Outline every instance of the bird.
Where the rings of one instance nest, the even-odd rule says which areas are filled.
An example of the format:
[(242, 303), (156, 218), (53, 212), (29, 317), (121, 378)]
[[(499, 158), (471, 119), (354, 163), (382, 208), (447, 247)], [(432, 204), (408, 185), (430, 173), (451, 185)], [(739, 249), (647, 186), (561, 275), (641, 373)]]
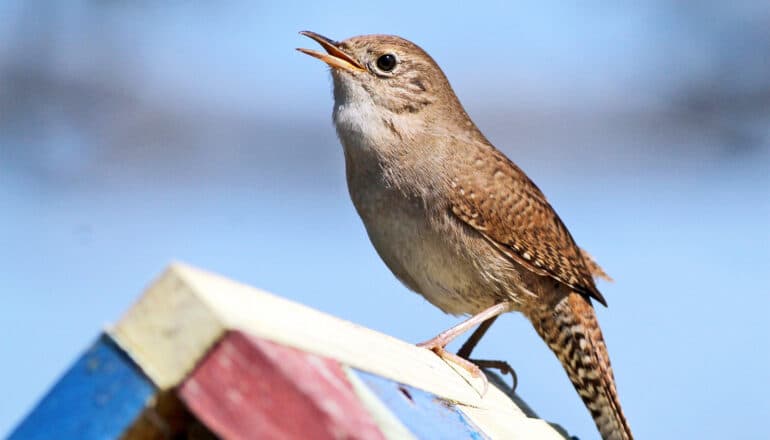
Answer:
[[(333, 122), (344, 153), (347, 185), (352, 202), (362, 220), (372, 245), (389, 269), (403, 284), (446, 313), (470, 318), (420, 345), (480, 376), (479, 367), (467, 359), (474, 345), (500, 313), (521, 312), (557, 357), (591, 415), (603, 440), (629, 440), (633, 437), (619, 399), (606, 345), (592, 303), (607, 305), (593, 278), (608, 276), (578, 245), (543, 193), (523, 171), (487, 139), (466, 112), (441, 68), (428, 53), (412, 42), (394, 35), (364, 35), (337, 41), (307, 30), (301, 33), (321, 45), (325, 52), (301, 48), (296, 49), (329, 64), (333, 83)], [(478, 324), (477, 330), (457, 355), (448, 352), (445, 345)]]

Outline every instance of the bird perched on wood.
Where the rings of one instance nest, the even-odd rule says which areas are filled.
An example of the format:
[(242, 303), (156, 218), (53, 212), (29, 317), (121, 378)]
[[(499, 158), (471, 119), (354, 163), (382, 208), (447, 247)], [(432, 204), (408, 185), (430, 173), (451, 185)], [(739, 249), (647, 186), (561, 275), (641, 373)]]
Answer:
[(631, 431), (621, 408), (605, 343), (591, 302), (606, 304), (592, 277), (606, 275), (577, 244), (542, 192), (519, 167), (491, 144), (468, 116), (439, 66), (423, 49), (402, 38), (385, 35), (360, 36), (337, 42), (312, 32), (301, 32), (324, 47), (326, 53), (305, 49), (297, 49), (330, 65), (334, 88), (333, 118), (344, 152), (349, 193), (377, 252), (399, 280), (446, 313), (472, 316), (468, 320), (421, 345), (462, 365), (478, 377), (482, 374), (476, 365), (444, 349), (451, 340), (478, 324), (482, 324), (460, 354), (467, 357), (476, 341), (499, 314), (510, 311), (523, 312), (560, 361), (595, 422), (604, 439), (632, 439)]

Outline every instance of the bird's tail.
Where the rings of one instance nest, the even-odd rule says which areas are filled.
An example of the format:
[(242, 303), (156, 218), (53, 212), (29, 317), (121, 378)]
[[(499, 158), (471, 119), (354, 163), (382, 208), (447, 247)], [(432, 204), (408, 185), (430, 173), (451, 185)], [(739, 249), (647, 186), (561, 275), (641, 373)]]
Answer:
[(555, 308), (546, 308), (529, 311), (528, 316), (536, 330), (556, 355), (562, 364), (579, 395), (590, 412), (601, 435), (604, 440), (632, 440), (633, 436), (620, 404), (607, 350), (593, 308), (587, 300), (577, 293), (572, 293), (557, 304)]

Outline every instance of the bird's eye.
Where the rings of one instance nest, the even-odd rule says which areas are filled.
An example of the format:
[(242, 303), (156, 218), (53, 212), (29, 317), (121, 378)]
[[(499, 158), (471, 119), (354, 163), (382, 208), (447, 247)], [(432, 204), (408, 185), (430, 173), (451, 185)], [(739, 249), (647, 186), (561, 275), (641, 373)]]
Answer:
[(393, 70), (396, 66), (397, 62), (395, 55), (391, 54), (384, 54), (377, 59), (376, 64), (379, 69), (385, 72), (389, 72)]

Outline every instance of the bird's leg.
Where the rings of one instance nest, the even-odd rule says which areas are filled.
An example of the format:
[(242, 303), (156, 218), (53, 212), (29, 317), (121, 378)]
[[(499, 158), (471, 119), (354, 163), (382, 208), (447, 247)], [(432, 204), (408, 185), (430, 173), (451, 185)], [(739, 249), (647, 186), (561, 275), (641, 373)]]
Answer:
[(510, 303), (506, 301), (494, 305), (471, 317), (457, 325), (441, 333), (435, 337), (427, 341), (417, 344), (418, 346), (430, 349), (437, 347), (444, 347), (460, 335), (466, 332), (472, 327), (510, 310)]
[[(466, 332), (475, 325), (482, 324), (486, 321), (495, 318), (501, 314), (510, 310), (510, 303), (506, 301), (500, 303), (496, 304), (473, 316), (459, 324), (441, 333), (435, 337), (427, 341), (417, 344), (420, 347), (426, 348), (434, 352), (443, 359), (451, 361), (459, 365), (467, 371), (474, 377), (478, 377), (482, 379), (484, 383), (482, 395), (485, 394), (488, 387), (488, 382), (485, 375), (481, 371), (479, 367), (468, 360), (455, 354), (446, 351), (445, 346), (460, 335)], [(483, 334), (483, 331), (476, 339), (476, 343)]]
[(499, 360), (492, 360), (470, 359), (471, 353), (480, 340), (485, 334), (499, 316), (499, 314), (482, 322), (479, 326), (463, 345), (457, 353), (458, 356), (471, 362), (481, 368), (491, 368), (499, 370), (502, 375), (510, 374), (512, 377), (512, 388), (513, 392), (517, 388), (518, 380), (515, 370), (505, 361)]
[(495, 321), (499, 316), (499, 315), (492, 317), (481, 323), (471, 336), (465, 342), (457, 353), (457, 355), (463, 358), (468, 359), (471, 353), (480, 340)]

